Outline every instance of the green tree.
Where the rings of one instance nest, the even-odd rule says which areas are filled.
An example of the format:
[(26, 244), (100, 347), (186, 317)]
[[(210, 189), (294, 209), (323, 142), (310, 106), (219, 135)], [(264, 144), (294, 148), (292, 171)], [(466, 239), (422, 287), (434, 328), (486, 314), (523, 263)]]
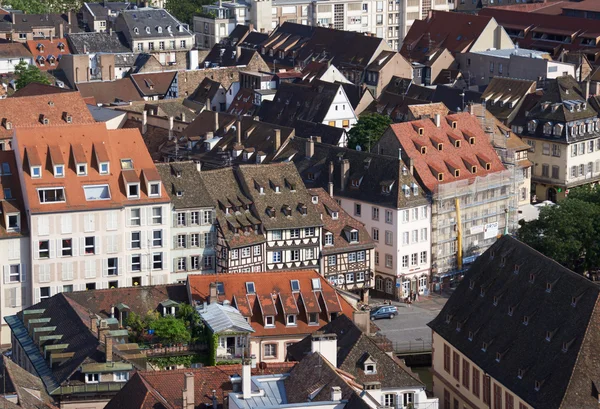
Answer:
[[(519, 239), (549, 257), (564, 265), (568, 268), (579, 272), (583, 272), (600, 266), (600, 243), (597, 239), (600, 229), (600, 202), (595, 202), (590, 200), (597, 198), (598, 194), (594, 195), (589, 192), (582, 191), (561, 201), (559, 205), (546, 207), (541, 209), (538, 219), (524, 223), (518, 233)], [(589, 200), (582, 200), (578, 196)]]
[(22, 11), (27, 14), (42, 14), (47, 13), (51, 11), (48, 3), (37, 0), (8, 0), (3, 2), (3, 6), (9, 6), (14, 9)]
[(166, 9), (176, 18), (180, 21), (189, 24), (193, 24), (193, 16), (202, 13), (202, 5), (206, 5), (215, 3), (211, 0), (167, 0), (165, 6)]
[(354, 149), (358, 146), (364, 151), (370, 151), (372, 147), (381, 137), (392, 122), (390, 117), (376, 113), (367, 113), (360, 116), (358, 121), (349, 132), (348, 147)]
[(25, 61), (21, 61), (20, 63), (15, 66), (15, 74), (18, 78), (16, 82), (17, 89), (20, 89), (31, 83), (50, 84), (50, 80), (36, 66), (27, 64)]
[(168, 315), (158, 319), (151, 323), (150, 328), (154, 330), (155, 336), (165, 343), (178, 343), (189, 342), (191, 338), (191, 334), (183, 320)]

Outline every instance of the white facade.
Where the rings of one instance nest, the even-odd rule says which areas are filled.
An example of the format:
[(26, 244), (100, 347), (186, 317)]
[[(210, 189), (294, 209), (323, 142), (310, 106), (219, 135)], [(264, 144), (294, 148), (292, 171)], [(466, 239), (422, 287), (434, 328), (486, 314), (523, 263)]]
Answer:
[(22, 61), (24, 61), (28, 64), (33, 64), (33, 57), (14, 57), (10, 58), (2, 57), (0, 60), (0, 74), (12, 73), (15, 71), (15, 67)]
[(4, 317), (13, 315), (25, 308), (31, 305), (31, 297), (28, 297), (28, 288), (31, 276), (29, 250), (29, 238), (21, 236), (12, 236), (0, 240), (0, 260), (3, 276), (0, 286), (1, 288), (0, 295), (3, 299), (0, 305), (2, 324), (0, 328), (0, 345), (6, 345), (11, 343), (11, 333), (10, 329), (4, 320)]
[[(404, 297), (409, 295), (411, 291), (423, 294), (428, 289), (431, 264), (431, 204), (422, 205), (403, 209), (392, 209), (374, 205), (368, 202), (339, 197), (335, 198), (340, 201), (343, 209), (365, 225), (371, 236), (376, 241), (375, 254), (375, 290)], [(400, 292), (395, 288), (400, 283)], [(360, 215), (357, 211), (360, 206)]]
[(343, 128), (347, 130), (351, 129), (356, 123), (358, 119), (346, 94), (342, 86), (340, 84), (336, 95), (323, 121), (323, 124), (336, 127)]
[(168, 241), (169, 233), (168, 217), (169, 213), (169, 204), (134, 206), (111, 210), (93, 210), (81, 212), (30, 215), (32, 267), (33, 278), (32, 295), (34, 304), (57, 293), (62, 292), (156, 284), (165, 284), (172, 281), (168, 274), (170, 258)]

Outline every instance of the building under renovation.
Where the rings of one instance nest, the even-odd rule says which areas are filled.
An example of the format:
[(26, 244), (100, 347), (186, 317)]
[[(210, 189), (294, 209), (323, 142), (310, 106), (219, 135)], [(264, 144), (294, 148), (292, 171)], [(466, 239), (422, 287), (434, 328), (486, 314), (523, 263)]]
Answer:
[(391, 125), (374, 148), (380, 154), (399, 156), (409, 167), (412, 174), (426, 190), (432, 203), (431, 241), (432, 278), (436, 291), (442, 285), (449, 285), (459, 275), (502, 234), (516, 230), (517, 225), (518, 205), (515, 193), (517, 186), (515, 175), (515, 167), (507, 168), (496, 153), (490, 138), (478, 117), (468, 112), (444, 116), (436, 115), (432, 118), (423, 118), (419, 120)]

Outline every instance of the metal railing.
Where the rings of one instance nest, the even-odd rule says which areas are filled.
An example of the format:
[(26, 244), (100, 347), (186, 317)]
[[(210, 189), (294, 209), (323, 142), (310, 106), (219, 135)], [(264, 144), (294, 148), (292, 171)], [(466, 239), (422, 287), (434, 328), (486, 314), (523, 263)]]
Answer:
[(393, 346), (394, 352), (396, 354), (413, 354), (432, 353), (432, 342), (427, 340), (422, 340), (420, 341), (394, 342)]

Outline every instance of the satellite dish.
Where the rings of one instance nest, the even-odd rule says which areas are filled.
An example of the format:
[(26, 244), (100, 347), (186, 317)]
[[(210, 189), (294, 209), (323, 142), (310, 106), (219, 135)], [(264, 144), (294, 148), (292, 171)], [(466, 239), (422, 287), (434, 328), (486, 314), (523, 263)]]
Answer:
[(357, 145), (355, 149), (357, 150), (355, 151), (360, 151), (358, 152), (362, 151), (362, 149), (360, 145)]

